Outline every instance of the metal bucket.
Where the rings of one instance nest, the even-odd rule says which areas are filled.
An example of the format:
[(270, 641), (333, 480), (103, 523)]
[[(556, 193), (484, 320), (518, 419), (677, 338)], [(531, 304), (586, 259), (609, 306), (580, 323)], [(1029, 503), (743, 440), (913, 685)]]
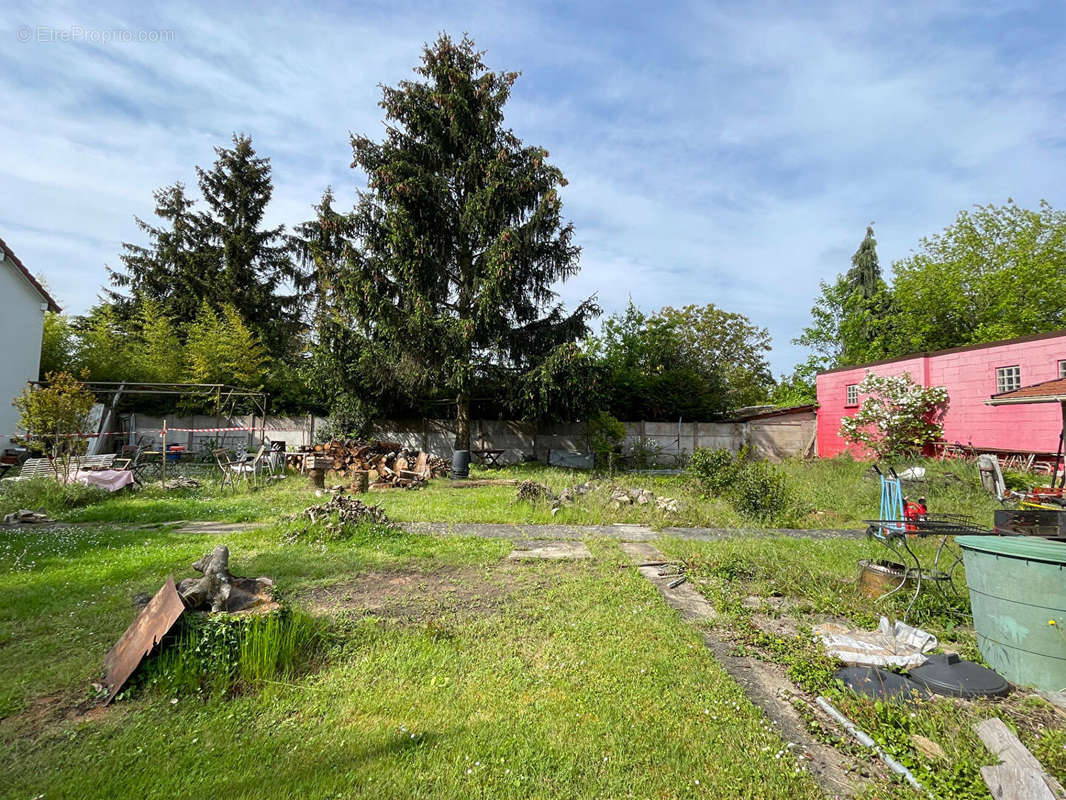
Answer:
[(907, 574), (905, 566), (896, 562), (881, 560), (860, 560), (858, 564), (860, 571), (857, 583), (858, 591), (865, 596), (876, 599), (898, 588), (912, 580)]

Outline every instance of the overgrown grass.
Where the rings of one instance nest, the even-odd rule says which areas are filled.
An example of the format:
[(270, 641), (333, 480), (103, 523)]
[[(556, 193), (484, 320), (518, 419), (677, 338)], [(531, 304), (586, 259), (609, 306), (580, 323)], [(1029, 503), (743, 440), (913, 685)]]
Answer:
[[(1060, 781), (1066, 778), (1066, 725), (1045, 701), (1022, 695), (1003, 701), (956, 701), (946, 697), (903, 705), (870, 701), (846, 691), (832, 678), (837, 665), (813, 638), (809, 626), (827, 618), (839, 619), (868, 630), (876, 625), (878, 615), (900, 616), (911, 595), (902, 592), (877, 604), (856, 590), (857, 560), (882, 556), (881, 547), (872, 541), (851, 538), (799, 539), (780, 537), (730, 538), (712, 543), (670, 539), (662, 546), (671, 556), (685, 559), (692, 581), (721, 612), (717, 623), (743, 654), (784, 664), (791, 679), (811, 696), (824, 694), (899, 761), (909, 767), (935, 797), (988, 798), (979, 768), (995, 761), (973, 732), (973, 723), (991, 716), (1002, 717)], [(916, 607), (916, 623), (937, 635), (942, 649), (981, 660), (968, 618), (969, 604), (964, 590), (957, 600), (943, 600), (932, 594), (924, 596)], [(917, 745), (917, 737), (926, 737), (942, 749), (944, 756), (931, 755)], [(779, 628), (782, 620), (791, 620), (796, 630), (792, 634)], [(926, 551), (932, 544), (916, 541), (912, 546)], [(962, 588), (965, 575), (957, 574)]]
[(103, 502), (108, 499), (108, 493), (102, 489), (74, 482), (65, 485), (48, 476), (23, 480), (10, 480), (0, 481), (0, 517), (22, 509), (41, 510), (51, 513), (64, 513), (74, 509)]
[[(658, 528), (673, 526), (745, 528), (779, 525), (811, 529), (865, 528), (863, 520), (877, 517), (881, 484), (869, 474), (869, 464), (845, 459), (790, 461), (776, 467), (788, 496), (788, 513), (767, 521), (754, 503), (746, 515), (725, 498), (707, 496), (684, 476), (620, 475), (595, 477), (586, 472), (527, 464), (498, 470), (473, 469), (472, 478), (515, 479), (534, 478), (557, 492), (592, 479), (598, 489), (553, 513), (550, 504), (517, 502), (515, 486), (453, 488), (449, 479), (436, 479), (421, 491), (396, 490), (363, 494), (364, 501), (381, 504), (394, 522), (412, 521), (592, 525), (618, 523), (643, 524)], [(304, 476), (293, 476), (258, 490), (221, 491), (209, 480), (199, 489), (165, 491), (157, 487), (108, 496), (95, 492), (87, 494), (46, 481), (0, 483), (0, 510), (22, 507), (44, 510), (59, 520), (78, 522), (149, 523), (201, 519), (248, 523), (272, 520), (319, 502)], [(981, 489), (976, 467), (966, 462), (921, 462), (930, 474), (927, 483), (904, 486), (907, 493), (927, 495), (931, 511), (969, 514), (990, 527), (997, 503)], [(655, 494), (679, 499), (681, 506), (679, 513), (665, 513), (651, 505), (614, 508), (609, 501), (611, 486), (651, 489)], [(758, 501), (762, 486), (753, 484), (749, 493)]]
[(292, 679), (310, 668), (325, 646), (325, 629), (322, 622), (301, 611), (285, 608), (263, 615), (225, 615), (204, 617), (189, 614), (182, 619), (180, 631), (156, 654), (151, 657), (137, 676), (133, 692), (139, 689), (151, 690), (170, 697), (179, 696), (218, 698), (237, 693), (262, 689), (270, 681)]

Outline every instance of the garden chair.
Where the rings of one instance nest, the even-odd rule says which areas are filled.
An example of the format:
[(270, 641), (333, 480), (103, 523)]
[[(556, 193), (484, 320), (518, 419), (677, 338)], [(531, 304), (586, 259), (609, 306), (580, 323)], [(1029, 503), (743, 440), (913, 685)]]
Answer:
[(261, 475), (262, 474), (270, 471), (270, 455), (266, 444), (262, 444), (258, 449), (254, 457), (245, 462), (251, 469), (253, 484), (257, 486)]
[(236, 492), (238, 481), (243, 480), (248, 483), (253, 473), (253, 469), (251, 465), (238, 459), (231, 459), (228, 451), (224, 447), (211, 451), (221, 471), (220, 490), (224, 490), (228, 483)]

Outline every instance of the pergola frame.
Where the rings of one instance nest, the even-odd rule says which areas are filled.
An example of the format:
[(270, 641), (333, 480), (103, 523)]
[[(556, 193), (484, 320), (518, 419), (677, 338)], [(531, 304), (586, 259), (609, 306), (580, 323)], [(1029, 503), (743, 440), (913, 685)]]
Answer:
[[(225, 408), (227, 415), (231, 415), (238, 400), (249, 399), (254, 407), (253, 416), (259, 416), (260, 441), (265, 440), (265, 425), (270, 395), (264, 392), (227, 384), (175, 383), (163, 383), (120, 381), (88, 381), (83, 384), (88, 390), (102, 399), (106, 397), (104, 413), (101, 418), (99, 434), (103, 432), (104, 427), (110, 427), (110, 420), (122, 395), (143, 395), (163, 397), (167, 396), (214, 401), (216, 417), (221, 417)], [(28, 381), (29, 386), (48, 387), (49, 381)]]

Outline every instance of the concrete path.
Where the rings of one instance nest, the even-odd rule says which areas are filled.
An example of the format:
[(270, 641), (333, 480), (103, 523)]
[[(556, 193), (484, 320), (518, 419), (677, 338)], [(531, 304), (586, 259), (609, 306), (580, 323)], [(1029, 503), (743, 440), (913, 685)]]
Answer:
[(583, 541), (564, 540), (562, 541), (544, 540), (517, 542), (515, 549), (509, 554), (508, 558), (514, 560), (546, 559), (553, 560), (589, 559), (594, 556)]
[(846, 537), (861, 538), (865, 532), (857, 530), (815, 530), (746, 528), (730, 529), (716, 528), (670, 527), (656, 530), (646, 526), (627, 524), (585, 526), (550, 524), (537, 525), (532, 524), (456, 523), (409, 522), (399, 524), (405, 530), (412, 533), (446, 536), (468, 536), (518, 541), (541, 539), (564, 540), (579, 540), (587, 538), (604, 538), (627, 542), (650, 542), (666, 536), (692, 540), (715, 540), (735, 537), (782, 536), (823, 539)]

